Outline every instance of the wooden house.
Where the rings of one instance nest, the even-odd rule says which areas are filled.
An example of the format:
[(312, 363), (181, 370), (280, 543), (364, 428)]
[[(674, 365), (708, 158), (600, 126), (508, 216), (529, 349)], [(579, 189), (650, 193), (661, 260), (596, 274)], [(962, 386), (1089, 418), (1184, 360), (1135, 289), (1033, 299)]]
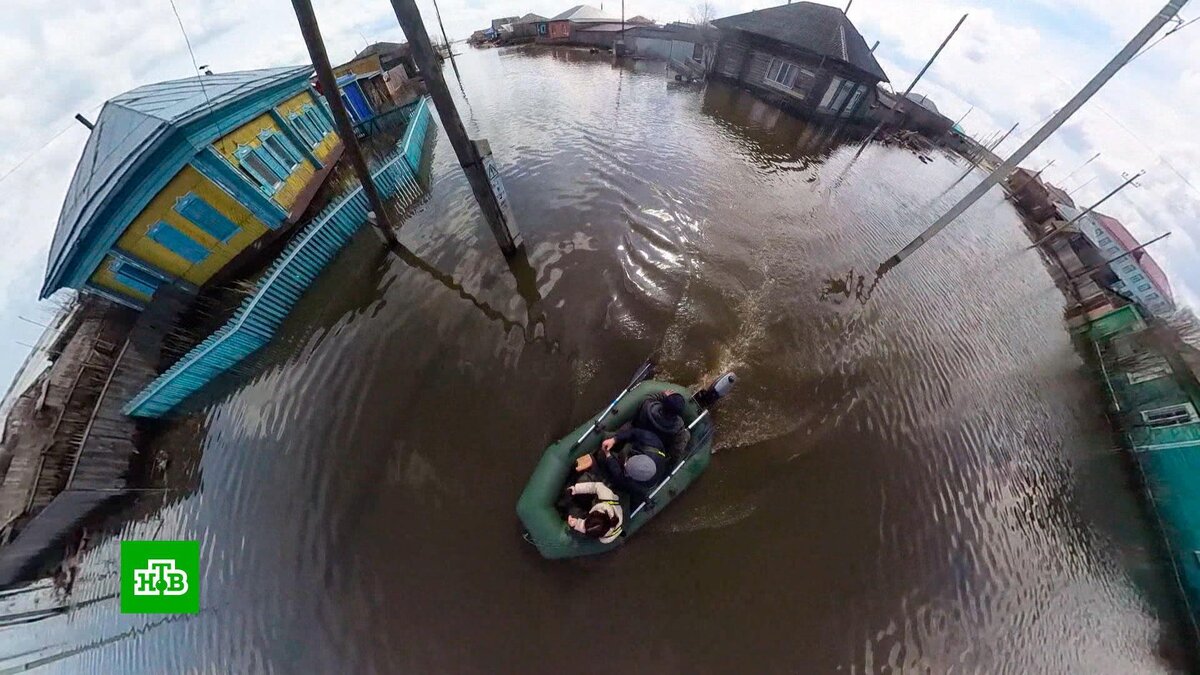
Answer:
[(721, 31), (713, 75), (736, 83), (781, 106), (805, 115), (857, 120), (863, 120), (874, 101), (876, 84), (888, 80), (863, 38), (841, 9), (809, 2), (798, 2), (717, 19), (712, 23)]
[(619, 33), (609, 35), (597, 34), (582, 37), (587, 43), (576, 42), (580, 38), (575, 33), (603, 24), (613, 24), (620, 25), (620, 18), (607, 15), (601, 10), (589, 5), (577, 5), (546, 21), (546, 33), (538, 32), (538, 42), (557, 44), (593, 44), (596, 39), (607, 39), (609, 48)]
[(125, 305), (142, 309), (161, 286), (172, 284), (197, 289), (263, 236), (298, 219), (343, 150), (324, 99), (309, 85), (310, 65), (193, 77), (143, 86), (106, 101), (87, 141), (64, 201), (50, 251), (41, 298), (65, 287), (97, 294)]

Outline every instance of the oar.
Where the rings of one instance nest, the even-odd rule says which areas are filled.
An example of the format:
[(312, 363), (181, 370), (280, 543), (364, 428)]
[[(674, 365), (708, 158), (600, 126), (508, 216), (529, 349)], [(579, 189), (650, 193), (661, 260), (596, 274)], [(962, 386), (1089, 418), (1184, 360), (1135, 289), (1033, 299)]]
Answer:
[[(693, 451), (688, 453), (685, 457), (681, 459), (677, 465), (667, 477), (663, 479), (660, 483), (638, 506), (628, 518), (632, 520), (665, 486), (690, 458), (696, 448), (701, 443), (697, 442), (693, 447)], [(687, 427), (690, 432), (704, 417), (708, 415), (709, 410), (705, 409)]]
[(654, 366), (652, 360), (647, 359), (638, 370), (629, 384), (610, 404), (595, 420), (593, 424), (571, 446), (572, 452), (586, 439), (594, 432), (598, 430), (600, 424), (610, 412), (630, 390), (652, 375)]

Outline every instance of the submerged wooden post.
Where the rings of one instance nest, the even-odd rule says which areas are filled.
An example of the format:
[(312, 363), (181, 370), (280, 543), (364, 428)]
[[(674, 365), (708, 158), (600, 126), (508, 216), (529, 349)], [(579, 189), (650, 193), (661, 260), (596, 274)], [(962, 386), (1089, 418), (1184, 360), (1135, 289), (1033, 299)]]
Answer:
[(398, 243), (386, 212), (384, 203), (375, 185), (355, 134), (352, 123), (342, 101), (310, 0), (291, 0), (321, 88), (330, 106), (341, 140), (371, 208), (377, 214), (376, 228), (388, 245)]

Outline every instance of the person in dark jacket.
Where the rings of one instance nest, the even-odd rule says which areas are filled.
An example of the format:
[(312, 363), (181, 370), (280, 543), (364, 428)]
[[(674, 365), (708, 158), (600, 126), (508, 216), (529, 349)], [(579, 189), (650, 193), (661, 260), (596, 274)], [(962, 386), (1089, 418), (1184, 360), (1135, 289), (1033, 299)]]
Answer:
[(653, 432), (659, 437), (668, 456), (673, 460), (677, 460), (683, 456), (690, 439), (690, 433), (682, 417), (687, 402), (681, 394), (674, 392), (660, 392), (648, 395), (639, 408), (632, 423), (633, 427)]
[(667, 456), (661, 441), (655, 433), (632, 426), (601, 442), (598, 461), (614, 487), (637, 497), (642, 497), (652, 490), (667, 472)]

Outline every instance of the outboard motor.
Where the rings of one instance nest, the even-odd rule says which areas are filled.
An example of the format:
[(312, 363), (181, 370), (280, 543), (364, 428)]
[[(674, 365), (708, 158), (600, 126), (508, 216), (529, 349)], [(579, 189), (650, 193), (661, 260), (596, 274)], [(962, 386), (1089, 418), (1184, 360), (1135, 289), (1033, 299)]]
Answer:
[(709, 385), (695, 394), (694, 398), (702, 407), (709, 408), (714, 405), (731, 391), (737, 380), (735, 373), (731, 371), (720, 376)]

